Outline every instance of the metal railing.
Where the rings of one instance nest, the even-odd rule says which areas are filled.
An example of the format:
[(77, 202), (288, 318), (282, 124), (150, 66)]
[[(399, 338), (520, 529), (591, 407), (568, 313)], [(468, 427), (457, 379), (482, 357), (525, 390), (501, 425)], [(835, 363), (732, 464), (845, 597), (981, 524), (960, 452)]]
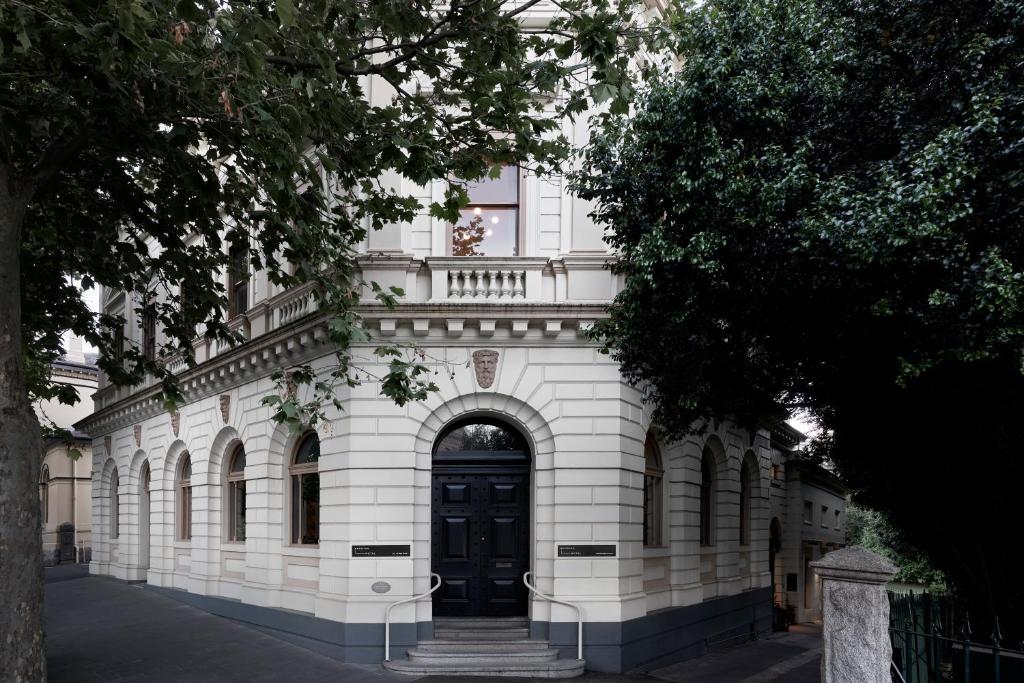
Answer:
[(970, 620), (965, 612), (959, 612), (940, 596), (928, 594), (898, 594), (890, 592), (890, 635), (892, 643), (894, 679), (902, 683), (999, 683), (1024, 680), (1024, 650), (1003, 647), (998, 619), (994, 620), (990, 641), (984, 643), (972, 640), (972, 630)]
[(528, 571), (523, 574), (523, 583), (533, 594), (547, 601), (576, 609), (578, 626), (577, 633), (577, 661), (583, 661), (583, 627), (582, 610), (578, 605), (543, 594), (537, 588), (530, 584), (528, 578), (532, 573)]
[(385, 631), (385, 661), (390, 661), (390, 638), (391, 612), (394, 607), (403, 604), (417, 601), (430, 595), (439, 588), (442, 582), (440, 575), (431, 572), (430, 576), (437, 579), (436, 584), (432, 586), (430, 590), (425, 593), (398, 601), (391, 604), (386, 608)]

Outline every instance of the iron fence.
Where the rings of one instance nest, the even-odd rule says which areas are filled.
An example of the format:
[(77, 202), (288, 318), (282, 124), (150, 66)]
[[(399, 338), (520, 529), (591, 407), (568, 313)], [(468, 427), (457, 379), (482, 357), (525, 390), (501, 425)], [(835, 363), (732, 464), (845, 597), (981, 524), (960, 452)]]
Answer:
[(893, 683), (1016, 683), (1024, 681), (1024, 644), (1008, 648), (1000, 632), (998, 619), (994, 620), (991, 633), (985, 640), (975, 639), (968, 613), (958, 610), (944, 597), (930, 594), (900, 594), (890, 592), (890, 634), (893, 650)]

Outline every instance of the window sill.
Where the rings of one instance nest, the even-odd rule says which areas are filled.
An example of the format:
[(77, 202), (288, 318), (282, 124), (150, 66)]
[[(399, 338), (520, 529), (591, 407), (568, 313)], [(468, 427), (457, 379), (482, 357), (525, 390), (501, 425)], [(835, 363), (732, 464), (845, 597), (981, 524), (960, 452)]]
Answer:
[(319, 545), (303, 545), (287, 544), (282, 547), (282, 555), (300, 557), (319, 558)]
[(670, 547), (666, 545), (660, 545), (656, 546), (643, 546), (643, 553), (645, 558), (666, 557), (670, 555)]

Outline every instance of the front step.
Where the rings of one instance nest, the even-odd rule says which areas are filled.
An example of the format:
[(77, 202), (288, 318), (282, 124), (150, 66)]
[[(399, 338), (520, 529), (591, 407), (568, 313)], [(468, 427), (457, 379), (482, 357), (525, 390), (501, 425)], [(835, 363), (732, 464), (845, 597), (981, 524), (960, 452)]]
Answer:
[(565, 678), (580, 676), (584, 671), (584, 662), (577, 660), (556, 660), (539, 662), (520, 662), (513, 659), (498, 656), (489, 658), (485, 661), (460, 661), (454, 660), (439, 662), (430, 662), (399, 660), (384, 663), (385, 668), (393, 672), (412, 675), (438, 675), (461, 676), (498, 677)]
[(528, 619), (524, 617), (439, 617), (434, 619), (434, 629), (470, 630), (489, 629), (528, 628)]
[(512, 651), (545, 650), (549, 648), (548, 641), (524, 639), (496, 640), (434, 640), (419, 641), (417, 649), (443, 653), (467, 652), (488, 653), (499, 653)]
[(559, 651), (550, 647), (549, 641), (529, 639), (528, 619), (518, 617), (498, 618), (447, 617), (434, 619), (434, 639), (418, 642), (417, 647), (407, 651), (408, 659), (384, 662), (384, 668), (401, 674), (496, 677), (569, 678), (582, 675), (585, 665), (583, 661), (558, 659)]
[(496, 659), (505, 659), (519, 663), (530, 662), (545, 662), (552, 661), (558, 658), (558, 651), (551, 648), (522, 651), (508, 651), (500, 653), (476, 652), (440, 652), (416, 648), (408, 651), (408, 660), (429, 663), (450, 662), (487, 664)]
[(440, 629), (435, 626), (434, 633), (434, 638), (438, 640), (450, 640), (454, 641), (465, 640), (478, 640), (499, 641), (525, 639), (529, 637), (529, 630), (525, 628), (500, 628), (472, 630)]

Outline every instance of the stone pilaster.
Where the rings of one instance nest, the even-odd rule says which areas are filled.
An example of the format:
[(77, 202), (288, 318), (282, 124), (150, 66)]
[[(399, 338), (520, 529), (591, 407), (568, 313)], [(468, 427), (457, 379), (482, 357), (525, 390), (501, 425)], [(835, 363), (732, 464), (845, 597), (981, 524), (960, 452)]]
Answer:
[(811, 565), (823, 582), (822, 592), (823, 612), (822, 683), (891, 683), (890, 667), (892, 654), (889, 633), (889, 605), (886, 593), (886, 584), (896, 573), (896, 567), (886, 559), (860, 546), (851, 546), (828, 554)]

